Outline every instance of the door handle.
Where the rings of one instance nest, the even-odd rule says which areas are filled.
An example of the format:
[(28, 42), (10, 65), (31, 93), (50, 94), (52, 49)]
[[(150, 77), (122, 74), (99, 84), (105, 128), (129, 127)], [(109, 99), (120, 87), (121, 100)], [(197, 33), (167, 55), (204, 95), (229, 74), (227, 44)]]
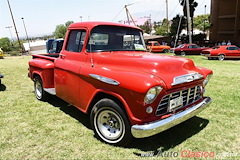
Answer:
[(59, 55), (61, 59), (65, 59), (66, 55), (61, 54)]

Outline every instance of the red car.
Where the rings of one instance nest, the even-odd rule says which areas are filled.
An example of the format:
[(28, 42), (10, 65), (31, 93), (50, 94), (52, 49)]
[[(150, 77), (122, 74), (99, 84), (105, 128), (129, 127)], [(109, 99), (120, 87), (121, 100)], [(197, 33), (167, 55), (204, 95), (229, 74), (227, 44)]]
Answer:
[(218, 58), (218, 60), (222, 60), (221, 61), (228, 58), (240, 58), (240, 50), (237, 46), (233, 45), (226, 45), (224, 46), (216, 46), (209, 49), (203, 50), (203, 55), (207, 57), (208, 57), (208, 59)]
[(180, 45), (176, 48), (174, 48), (172, 49), (175, 54), (178, 55), (184, 56), (188, 54), (189, 55), (200, 55), (204, 49), (205, 49), (207, 48), (203, 48), (195, 44), (184, 44)]

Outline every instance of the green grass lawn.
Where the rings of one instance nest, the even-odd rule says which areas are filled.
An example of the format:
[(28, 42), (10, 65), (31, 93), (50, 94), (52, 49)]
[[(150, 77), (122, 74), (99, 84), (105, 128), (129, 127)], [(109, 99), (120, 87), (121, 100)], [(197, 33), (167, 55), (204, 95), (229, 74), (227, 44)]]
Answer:
[(128, 147), (115, 147), (104, 143), (96, 139), (93, 132), (90, 128), (89, 118), (74, 107), (55, 97), (49, 102), (41, 102), (36, 99), (33, 92), (33, 83), (27, 76), (28, 70), (28, 61), (32, 58), (29, 56), (21, 57), (8, 57), (0, 60), (0, 73), (4, 74), (3, 85), (0, 92), (0, 159), (138, 159), (144, 156), (155, 155), (152, 157), (144, 157), (141, 159), (159, 159), (163, 156), (170, 157), (168, 159), (177, 158), (181, 158), (181, 155), (186, 156), (186, 151), (206, 153), (214, 153), (214, 159), (240, 159), (240, 60), (225, 60), (227, 61), (208, 60), (204, 57), (200, 56), (188, 56), (187, 58), (193, 59), (196, 65), (208, 68), (214, 70), (214, 75), (208, 85), (206, 95), (213, 99), (212, 105), (197, 116), (179, 125), (157, 135), (148, 138), (140, 139), (135, 139)]

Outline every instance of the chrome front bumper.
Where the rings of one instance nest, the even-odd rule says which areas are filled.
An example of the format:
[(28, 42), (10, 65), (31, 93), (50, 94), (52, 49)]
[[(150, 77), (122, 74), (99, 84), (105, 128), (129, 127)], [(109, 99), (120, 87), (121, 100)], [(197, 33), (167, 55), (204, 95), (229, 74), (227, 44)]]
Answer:
[(151, 136), (159, 133), (164, 131), (193, 117), (199, 113), (207, 107), (211, 102), (212, 101), (210, 97), (205, 97), (201, 102), (183, 111), (164, 119), (150, 123), (145, 124), (141, 125), (133, 125), (131, 129), (132, 135), (136, 138), (142, 138)]

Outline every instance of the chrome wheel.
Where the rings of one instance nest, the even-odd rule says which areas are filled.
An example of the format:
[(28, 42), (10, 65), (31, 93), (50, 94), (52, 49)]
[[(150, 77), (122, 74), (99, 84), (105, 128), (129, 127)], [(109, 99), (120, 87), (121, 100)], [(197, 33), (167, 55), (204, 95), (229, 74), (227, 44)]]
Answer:
[(96, 115), (94, 119), (94, 125), (95, 125), (97, 130), (96, 130), (103, 139), (108, 142), (117, 142), (122, 139), (123, 136), (125, 132), (125, 128), (123, 120), (118, 114), (114, 112), (109, 110), (105, 110), (101, 109)]
[(48, 95), (44, 90), (43, 87), (42, 81), (40, 77), (38, 76), (37, 75), (34, 79), (34, 89), (35, 95), (38, 100), (42, 100), (43, 101), (47, 99)]
[(225, 57), (223, 54), (219, 54), (221, 55), (218, 55), (218, 60), (222, 61), (223, 59), (224, 61)]
[(92, 127), (94, 130), (96, 136), (103, 141), (107, 143), (120, 146), (124, 146), (128, 144), (133, 138), (132, 134), (131, 133), (131, 127), (128, 119), (126, 114), (120, 106), (114, 101), (110, 99), (105, 98), (100, 100), (94, 105), (94, 106), (91, 112), (90, 118)]
[(43, 90), (42, 85), (39, 81), (36, 81), (35, 84), (35, 93), (37, 98), (40, 99), (41, 99)]

